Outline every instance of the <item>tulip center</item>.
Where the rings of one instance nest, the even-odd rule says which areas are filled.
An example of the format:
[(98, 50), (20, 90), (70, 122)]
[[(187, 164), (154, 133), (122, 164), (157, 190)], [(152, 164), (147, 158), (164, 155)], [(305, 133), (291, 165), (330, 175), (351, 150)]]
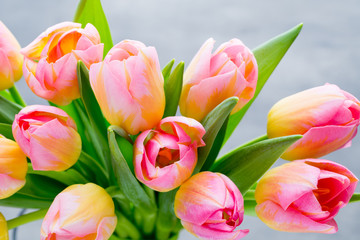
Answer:
[(160, 149), (158, 155), (156, 159), (156, 164), (155, 162), (156, 167), (158, 167), (162, 168), (170, 165), (178, 161), (179, 161), (180, 157), (179, 150), (175, 149), (170, 149), (165, 147)]
[(223, 211), (222, 218), (226, 220), (226, 224), (232, 227), (235, 227), (239, 225), (238, 222), (239, 224), (238, 218), (237, 216), (233, 216), (231, 212), (232, 211), (228, 209), (224, 209)]

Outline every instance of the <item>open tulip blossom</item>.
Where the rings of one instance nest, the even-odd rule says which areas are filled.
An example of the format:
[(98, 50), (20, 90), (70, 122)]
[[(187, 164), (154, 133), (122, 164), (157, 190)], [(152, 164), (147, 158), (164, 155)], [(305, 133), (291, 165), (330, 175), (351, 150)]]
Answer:
[[(336, 233), (342, 224), (337, 225), (334, 218), (343, 207), (355, 207), (354, 202), (360, 201), (360, 193), (356, 193), (357, 178), (346, 166), (346, 158), (340, 159), (342, 164), (317, 158), (342, 148), (349, 147), (360, 123), (360, 103), (355, 96), (332, 84), (312, 88), (280, 100), (268, 113), (267, 135), (255, 139), (219, 156), (220, 151), (235, 129), (288, 49), (301, 31), (301, 24), (251, 50), (237, 36), (214, 49), (215, 41), (210, 37), (196, 53), (184, 72), (185, 62), (162, 64), (155, 46), (150, 46), (137, 40), (123, 40), (113, 45), (109, 28), (100, 0), (81, 0), (74, 19), (51, 26), (23, 49), (12, 34), (0, 20), (0, 206), (23, 208), (22, 213), (12, 219), (0, 212), (0, 240), (9, 240), (9, 230), (39, 219), (44, 219), (38, 230), (41, 240), (111, 240), (132, 239), (177, 240), (181, 230), (185, 229), (199, 239), (222, 240), (250, 239), (256, 228), (244, 229), (240, 225), (247, 222), (247, 215), (257, 216), (269, 227), (278, 231), (297, 232)], [(26, 105), (14, 84), (21, 78), (22, 72), (25, 81), (34, 94), (48, 101), (49, 105)], [(276, 168), (270, 169), (280, 157), (293, 161)], [(29, 213), (22, 214), (28, 208), (35, 210)]]

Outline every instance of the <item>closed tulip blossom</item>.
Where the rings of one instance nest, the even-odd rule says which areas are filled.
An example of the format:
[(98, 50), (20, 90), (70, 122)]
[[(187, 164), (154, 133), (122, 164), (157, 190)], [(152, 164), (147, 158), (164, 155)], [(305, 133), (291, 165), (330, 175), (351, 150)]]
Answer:
[(25, 185), (25, 179), (28, 167), (26, 157), (20, 148), (17, 143), (0, 135), (0, 199), (7, 198), (15, 193)]
[(321, 157), (338, 149), (350, 146), (352, 138), (356, 135), (360, 117), (360, 103), (355, 97), (336, 86), (331, 84), (326, 85), (309, 89), (282, 99), (273, 106), (268, 115), (267, 134), (269, 138), (298, 134), (304, 135), (303, 137), (291, 146), (282, 156), (283, 159), (290, 160)]
[(256, 87), (258, 75), (258, 69), (256, 60), (252, 52), (238, 39), (233, 39), (219, 46), (213, 54), (212, 51), (215, 41), (209, 38), (203, 45), (193, 59), (184, 74), (184, 83), (179, 104), (182, 115), (193, 118), (200, 121), (212, 110), (219, 104), (227, 98), (235, 96), (240, 99), (230, 114), (233, 114), (240, 110), (245, 104), (249, 102), (254, 95)]
[(247, 235), (249, 230), (235, 229), (242, 223), (244, 212), (243, 198), (240, 192), (234, 183), (229, 178), (222, 174), (210, 172), (202, 172), (193, 176), (188, 180), (182, 184), (176, 194), (175, 198), (174, 207), (176, 216), (180, 219), (184, 228), (188, 231), (201, 239), (224, 240), (234, 240), (239, 239)]
[(16, 115), (12, 127), (13, 134), (16, 141), (25, 154), (31, 159), (33, 170), (46, 170), (63, 171), (75, 164), (80, 155), (81, 149), (81, 139), (75, 123), (67, 113), (60, 109), (52, 106), (32, 105), (24, 108)]
[(270, 227), (276, 230), (291, 232), (306, 232), (333, 233), (337, 232), (338, 228), (334, 218), (341, 208), (347, 204), (354, 193), (358, 180), (348, 169), (341, 165), (331, 161), (319, 159), (306, 159), (291, 162), (275, 168), (268, 171), (258, 183), (255, 193), (256, 202), (257, 202), (256, 212), (259, 218)]
[(44, 218), (41, 228), (41, 240), (51, 240), (55, 239), (60, 240), (105, 240), (109, 239), (116, 227), (117, 219), (115, 212), (114, 204), (111, 197), (104, 189), (97, 185), (92, 183), (89, 183), (84, 185), (80, 184), (70, 186), (57, 195)]
[(77, 76), (77, 62), (81, 59), (89, 69), (91, 64), (101, 61), (103, 56), (103, 45), (100, 41), (99, 33), (93, 25), (88, 23), (83, 30), (80, 23), (65, 22), (54, 25), (41, 34), (31, 43), (20, 51), (25, 57), (23, 68), (24, 77), (29, 87), (36, 95), (59, 105), (67, 105), (73, 100), (80, 97)]
[(6, 26), (0, 20), (0, 91), (6, 89), (11, 88), (14, 84), (14, 82), (18, 81), (22, 76), (22, 71), (23, 57), (20, 52), (21, 47), (16, 39)]
[(97, 64), (93, 64), (90, 69), (90, 83), (97, 100), (106, 119), (113, 125), (120, 127), (130, 134), (135, 135), (142, 131), (152, 128), (160, 121), (163, 115), (165, 107), (165, 98), (163, 84), (164, 80), (161, 71), (157, 53), (154, 47), (147, 47), (141, 42), (129, 40), (125, 40), (114, 46), (108, 53), (103, 62)]
[(138, 180), (142, 182), (149, 187), (155, 190), (163, 192), (168, 191), (177, 187), (190, 177), (197, 163), (197, 148), (205, 145), (202, 138), (206, 131), (201, 124), (194, 119), (183, 117), (168, 117), (161, 120), (158, 126), (153, 130), (147, 130), (141, 133), (136, 139), (134, 147), (134, 162), (135, 174)]

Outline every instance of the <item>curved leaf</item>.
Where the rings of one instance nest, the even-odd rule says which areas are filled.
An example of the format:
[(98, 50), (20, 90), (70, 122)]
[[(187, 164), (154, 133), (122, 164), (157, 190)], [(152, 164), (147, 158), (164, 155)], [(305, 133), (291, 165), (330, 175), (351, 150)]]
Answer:
[(184, 62), (180, 62), (172, 72), (170, 76), (168, 77), (164, 83), (164, 87), (166, 100), (166, 104), (163, 118), (167, 117), (168, 116), (173, 116), (176, 114), (182, 88), (183, 80), (184, 66)]
[(232, 110), (235, 106), (238, 101), (238, 97), (232, 97), (225, 100), (221, 103), (215, 108), (203, 119), (201, 123), (206, 131), (205, 135), (204, 135), (203, 139), (206, 145), (198, 149), (198, 161), (193, 173), (194, 174), (198, 173), (204, 164), (211, 150), (212, 146), (219, 131)]
[(11, 124), (1, 123), (0, 124), (0, 134), (9, 139), (14, 140), (12, 132), (12, 126)]
[(274, 163), (282, 154), (285, 150), (303, 136), (300, 135), (289, 136), (281, 137), (265, 140), (243, 147), (242, 146), (230, 152), (222, 157), (217, 161), (215, 163), (211, 169), (211, 171), (225, 174), (233, 181), (243, 195), (248, 191), (251, 187)]
[(0, 94), (0, 123), (5, 123), (12, 124), (14, 120), (15, 116), (22, 108), (21, 106), (8, 100), (2, 96)]

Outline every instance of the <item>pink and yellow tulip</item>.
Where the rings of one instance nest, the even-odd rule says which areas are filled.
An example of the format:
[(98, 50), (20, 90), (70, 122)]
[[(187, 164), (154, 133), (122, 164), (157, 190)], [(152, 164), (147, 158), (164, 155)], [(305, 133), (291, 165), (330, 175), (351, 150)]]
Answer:
[(243, 222), (244, 208), (244, 204), (242, 195), (234, 183), (229, 178), (222, 174), (210, 172), (202, 172), (193, 176), (188, 180), (182, 184), (176, 194), (174, 206), (176, 216), (180, 219), (183, 226), (188, 231), (201, 239), (224, 240), (222, 239), (234, 240), (239, 239), (247, 235), (250, 230), (245, 230), (235, 229)]
[(97, 64), (93, 64), (90, 69), (90, 81), (93, 91), (104, 115), (108, 122), (122, 128), (128, 133), (134, 135), (142, 131), (153, 128), (161, 119), (163, 115), (165, 107), (165, 98), (163, 86), (163, 78), (160, 67), (157, 53), (154, 47), (147, 47), (141, 42), (129, 40), (125, 40), (114, 46), (108, 53), (103, 62)]
[(26, 157), (20, 148), (17, 143), (0, 135), (0, 199), (6, 198), (12, 195), (22, 188), (25, 184), (26, 180), (25, 179), (28, 167)]
[(21, 47), (16, 39), (6, 26), (0, 20), (0, 91), (6, 89), (11, 88), (14, 84), (14, 82), (18, 81), (22, 77), (22, 73), (23, 57), (20, 52)]
[(282, 156), (283, 159), (290, 160), (309, 158), (317, 158), (344, 147), (350, 146), (352, 138), (356, 135), (360, 117), (360, 103), (355, 97), (339, 88), (335, 85), (326, 84), (326, 85), (309, 89), (282, 99), (273, 106), (268, 115), (267, 133), (269, 138), (273, 138), (283, 136), (297, 134), (302, 134), (303, 138), (294, 143)]
[(67, 169), (76, 163), (81, 151), (81, 140), (80, 136), (76, 130), (76, 124), (67, 113), (60, 109), (52, 106), (32, 105), (24, 108), (16, 115), (12, 127), (13, 134), (16, 141), (25, 154), (30, 158), (34, 170), (47, 170), (62, 171)]
[(100, 41), (100, 37), (94, 25), (88, 24), (83, 30), (80, 23), (62, 22), (49, 28), (35, 39), (35, 40), (26, 47), (21, 50), (22, 54), (26, 57), (23, 67), (24, 76), (27, 83), (30, 88), (36, 95), (59, 105), (67, 105), (73, 100), (80, 97), (77, 76), (77, 61), (81, 59), (89, 69), (91, 64), (101, 61), (103, 56), (103, 45)]
[(65, 239), (68, 240), (105, 240), (109, 239), (116, 227), (117, 219), (115, 212), (114, 204), (111, 197), (104, 189), (97, 185), (92, 183), (89, 183), (84, 185), (80, 184), (70, 186), (57, 195), (47, 213), (43, 221), (41, 228), (41, 240)]
[(9, 239), (8, 234), (7, 222), (3, 215), (2, 214), (1, 212), (0, 215), (0, 240), (7, 240)]
[(256, 202), (257, 202), (256, 212), (259, 218), (270, 227), (276, 230), (291, 232), (306, 232), (335, 233), (338, 229), (334, 218), (340, 209), (346, 206), (355, 190), (358, 180), (348, 169), (341, 165), (327, 160), (315, 159), (306, 159), (291, 162), (275, 168), (268, 171), (258, 183), (255, 193)]
[(240, 99), (232, 111), (232, 114), (240, 110), (245, 104), (249, 102), (254, 95), (256, 87), (258, 74), (258, 69), (256, 60), (252, 52), (238, 39), (233, 39), (228, 42), (224, 43), (213, 53), (211, 53), (215, 42), (213, 39), (208, 39), (203, 45), (193, 59), (184, 74), (184, 83), (179, 104), (182, 115), (193, 118), (200, 121), (213, 109), (219, 104), (227, 98), (235, 96)]
[(138, 136), (135, 142), (134, 149), (134, 162), (135, 174), (139, 181), (143, 182), (144, 184), (153, 189), (162, 192), (169, 191), (177, 187), (190, 177), (197, 163), (197, 148), (205, 145), (202, 138), (206, 131), (201, 124), (194, 119), (183, 117), (168, 117), (161, 120), (159, 124), (155, 130), (149, 130), (145, 131)]

